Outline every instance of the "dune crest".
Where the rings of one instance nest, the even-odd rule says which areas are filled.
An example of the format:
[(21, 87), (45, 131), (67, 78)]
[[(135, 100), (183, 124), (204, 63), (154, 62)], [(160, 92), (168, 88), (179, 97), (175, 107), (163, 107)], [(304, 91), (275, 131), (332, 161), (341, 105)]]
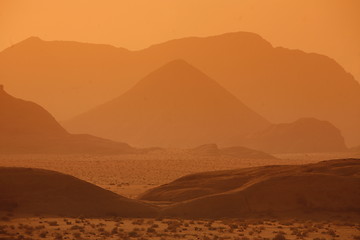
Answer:
[(189, 175), (148, 191), (139, 197), (143, 200), (160, 201), (169, 201), (175, 203), (163, 209), (163, 214), (168, 216), (206, 218), (238, 217), (251, 216), (305, 216), (309, 217), (328, 213), (341, 214), (351, 213), (359, 214), (360, 210), (359, 204), (360, 200), (360, 159), (337, 160), (325, 161), (313, 164), (299, 165), (278, 165), (221, 171), (207, 172)]
[(37, 214), (42, 215), (69, 216), (76, 217), (80, 216), (95, 217), (117, 216), (128, 217), (139, 217), (154, 216), (156, 213), (156, 208), (146, 204), (120, 196), (114, 193), (74, 177), (57, 172), (48, 170), (28, 168), (20, 168), (0, 167), (0, 210), (8, 210), (20, 215), (32, 215)]

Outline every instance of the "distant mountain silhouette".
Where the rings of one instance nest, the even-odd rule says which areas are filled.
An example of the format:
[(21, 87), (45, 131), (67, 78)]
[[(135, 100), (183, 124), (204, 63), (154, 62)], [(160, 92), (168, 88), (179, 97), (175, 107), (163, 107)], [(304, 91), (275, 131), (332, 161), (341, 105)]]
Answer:
[(58, 172), (40, 169), (22, 168), (0, 167), (0, 211), (12, 211), (17, 214), (22, 215), (27, 215), (64, 216), (77, 217), (81, 216), (86, 217), (108, 217), (112, 216), (133, 217), (144, 217), (155, 216), (157, 209), (146, 204), (120, 196), (114, 193), (69, 175), (63, 174)]
[(278, 165), (255, 167), (231, 170), (207, 172), (193, 174), (182, 177), (172, 182), (149, 190), (138, 198), (142, 200), (174, 202), (162, 210), (162, 215), (167, 216), (190, 218), (232, 218), (253, 216), (272, 217), (302, 217), (309, 218), (323, 216), (349, 214), (356, 214), (360, 212), (359, 202), (360, 198), (360, 159), (344, 159), (319, 162), (314, 164), (296, 165)]
[(343, 152), (347, 151), (343, 138), (339, 130), (332, 124), (326, 121), (322, 121), (312, 118), (303, 118), (291, 123), (274, 124), (265, 130), (255, 134), (248, 138), (243, 145), (264, 151), (271, 153), (300, 153), (333, 152)]
[(322, 55), (277, 47), (276, 48), (256, 34), (244, 32), (238, 32), (203, 38), (191, 37), (161, 43), (140, 51), (130, 51), (105, 45), (58, 41), (47, 42), (36, 38), (30, 38), (7, 49), (0, 53), (0, 78), (16, 94), (41, 104), (62, 120), (68, 118), (109, 100), (126, 91), (140, 79), (151, 71), (174, 59), (184, 59), (216, 80), (252, 109), (273, 122), (288, 122), (305, 117), (312, 117), (329, 121), (341, 130), (348, 144), (352, 145), (360, 143), (360, 85), (355, 79), (333, 60)]
[[(126, 82), (130, 73), (136, 72), (135, 65), (130, 56), (127, 50), (113, 47), (108, 45), (92, 44), (61, 41), (44, 41), (36, 37), (31, 37), (1, 52), (0, 53), (0, 79), (7, 89), (17, 96), (30, 100), (39, 104), (49, 111), (59, 120), (65, 120), (115, 97), (121, 92), (125, 91), (131, 84), (135, 83), (135, 79), (131, 82)], [(145, 75), (143, 72), (136, 80)]]
[(130, 90), (121, 96), (73, 119), (66, 126), (69, 131), (81, 133), (88, 133), (115, 140), (124, 141), (137, 146), (190, 147), (196, 146), (208, 142), (215, 142), (223, 146), (235, 145), (239, 139), (246, 135), (265, 128), (270, 125), (267, 121), (244, 105), (235, 97), (206, 75), (182, 60), (175, 60), (154, 71), (143, 79)]
[(327, 120), (339, 128), (350, 145), (360, 143), (360, 84), (335, 61), (323, 55), (278, 47), (274, 48), (271, 44), (256, 34), (243, 32), (225, 34), (217, 36), (201, 38), (194, 37), (175, 40), (155, 45), (140, 52), (141, 57), (147, 63), (165, 62), (175, 58), (181, 58), (187, 61), (218, 81), (221, 85), (231, 92), (252, 109), (274, 123), (289, 122), (305, 117), (310, 117)]
[(70, 134), (64, 129), (59, 124), (47, 111), (35, 103), (15, 98), (5, 92), (4, 87), (0, 84), (0, 153), (131, 153), (137, 151), (128, 145), (123, 143), (118, 143), (88, 135), (76, 135)]

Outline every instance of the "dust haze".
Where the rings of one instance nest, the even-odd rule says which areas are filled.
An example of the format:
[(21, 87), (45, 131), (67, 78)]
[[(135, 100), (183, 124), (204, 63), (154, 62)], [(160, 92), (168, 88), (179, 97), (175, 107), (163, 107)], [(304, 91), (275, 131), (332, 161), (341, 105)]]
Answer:
[(339, 1), (256, 1), (106, 1), (4, 1), (0, 2), (0, 196), (0, 239), (22, 240), (39, 239), (143, 239), (264, 240), (306, 239), (311, 240), (336, 239), (360, 240), (360, 94), (359, 3), (353, 0)]

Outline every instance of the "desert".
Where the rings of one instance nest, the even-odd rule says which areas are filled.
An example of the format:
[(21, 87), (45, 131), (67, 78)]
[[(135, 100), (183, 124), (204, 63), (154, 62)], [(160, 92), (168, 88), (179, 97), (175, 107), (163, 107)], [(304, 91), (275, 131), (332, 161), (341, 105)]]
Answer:
[(360, 44), (360, 2), (356, 0), (306, 0), (298, 1), (276, 0), (201, 0), (195, 1), (173, 0), (106, 0), (56, 0), (50, 1), (0, 0), (0, 240), (172, 240), (176, 239), (203, 240), (360, 240)]

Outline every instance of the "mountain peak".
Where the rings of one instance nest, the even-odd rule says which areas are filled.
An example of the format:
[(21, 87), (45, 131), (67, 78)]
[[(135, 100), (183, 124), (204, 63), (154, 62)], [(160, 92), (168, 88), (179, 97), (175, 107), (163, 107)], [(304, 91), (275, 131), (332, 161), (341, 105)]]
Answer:
[(180, 59), (176, 59), (167, 63), (149, 74), (143, 79), (138, 83), (138, 86), (148, 87), (153, 86), (157, 86), (162, 89), (166, 86), (170, 87), (171, 89), (175, 88), (184, 87), (184, 88), (199, 85), (211, 83), (216, 83), (204, 73), (184, 60)]
[(179, 71), (183, 72), (194, 71), (200, 72), (197, 68), (193, 66), (189, 63), (186, 61), (182, 59), (176, 59), (167, 63), (153, 72), (153, 73), (164, 72), (169, 72), (174, 75), (179, 74)]
[(28, 38), (23, 41), (44, 41), (42, 39), (36, 36), (32, 36)]
[(164, 65), (164, 67), (167, 66), (185, 66), (195, 68), (192, 66), (186, 61), (182, 59), (176, 59), (172, 61), (171, 61)]
[(33, 44), (43, 42), (45, 41), (40, 38), (35, 36), (32, 36), (18, 43), (22, 44), (20, 43)]

